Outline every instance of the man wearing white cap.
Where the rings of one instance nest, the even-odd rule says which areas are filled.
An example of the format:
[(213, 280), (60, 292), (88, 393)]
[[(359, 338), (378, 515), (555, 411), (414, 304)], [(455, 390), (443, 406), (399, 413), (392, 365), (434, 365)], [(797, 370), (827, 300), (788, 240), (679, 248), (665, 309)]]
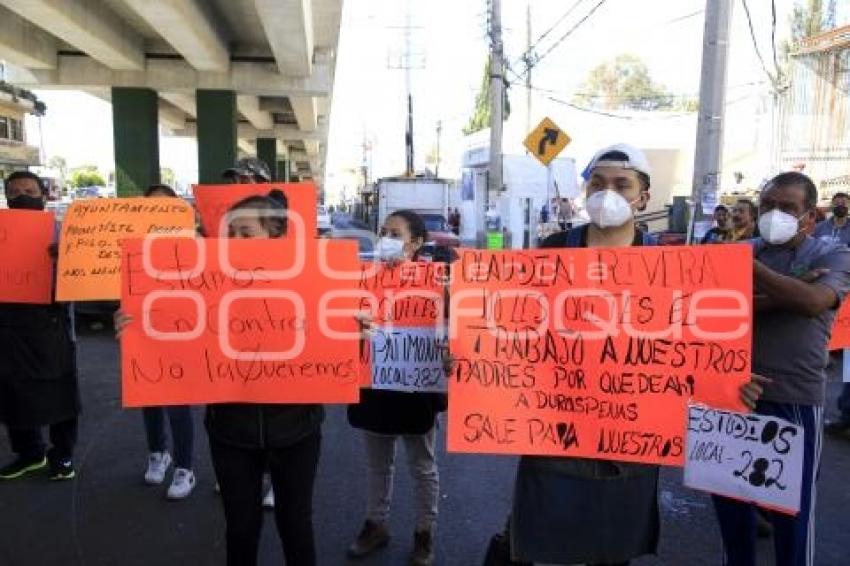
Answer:
[[(553, 564), (584, 564), (588, 566), (621, 566), (640, 556), (655, 553), (659, 537), (660, 523), (657, 497), (658, 467), (653, 465), (590, 459), (524, 456), (519, 463), (510, 523), (512, 559), (537, 565)], [(649, 198), (651, 170), (643, 151), (626, 144), (617, 144), (597, 152), (583, 173), (587, 194), (586, 208), (591, 221), (588, 225), (552, 235), (542, 242), (542, 248), (585, 247), (618, 247), (657, 245), (657, 240), (651, 235), (636, 228), (634, 214), (645, 208)], [(759, 385), (749, 384), (741, 388), (742, 401), (753, 407), (760, 389)]]

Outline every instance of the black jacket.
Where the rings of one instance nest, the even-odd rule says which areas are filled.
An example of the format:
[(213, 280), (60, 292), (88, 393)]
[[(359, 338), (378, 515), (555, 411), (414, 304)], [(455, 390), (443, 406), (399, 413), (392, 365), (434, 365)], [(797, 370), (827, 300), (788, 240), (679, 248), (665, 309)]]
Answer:
[(380, 434), (405, 435), (426, 434), (433, 428), (436, 415), (447, 409), (447, 396), (442, 393), (412, 393), (393, 391), (362, 389), (360, 403), (348, 406), (348, 421), (354, 427)]
[(80, 412), (80, 402), (77, 381), (76, 353), (68, 304), (55, 303), (46, 305), (1, 303), (0, 308), (0, 342), (2, 349), (0, 356), (0, 422), (12, 427), (32, 427), (51, 424), (71, 419)]
[[(436, 414), (446, 411), (448, 406), (447, 395), (443, 393), (419, 393), (366, 389), (362, 389), (360, 403), (348, 406), (348, 420), (353, 427), (380, 434), (397, 435), (405, 435), (426, 434), (434, 427)], [(457, 255), (453, 250), (438, 245), (432, 250), (431, 261), (449, 263), (456, 259)], [(448, 300), (445, 307), (448, 309)]]
[(314, 434), (319, 433), (324, 419), (324, 408), (320, 405), (248, 404), (217, 404), (207, 406), (205, 424), (211, 440), (240, 448), (256, 449), (269, 448), (284, 448), (295, 444)]

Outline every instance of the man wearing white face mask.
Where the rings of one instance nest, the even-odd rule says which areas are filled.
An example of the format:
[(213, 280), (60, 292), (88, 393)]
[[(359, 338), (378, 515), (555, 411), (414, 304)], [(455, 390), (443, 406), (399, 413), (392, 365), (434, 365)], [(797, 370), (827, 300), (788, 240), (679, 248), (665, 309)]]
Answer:
[[(623, 566), (643, 555), (656, 553), (660, 532), (658, 500), (658, 466), (606, 460), (526, 456), (521, 459), (517, 474), (510, 526), (511, 552), (513, 559), (532, 563), (536, 566), (578, 564), (589, 566)], [(617, 144), (597, 152), (583, 174), (586, 181), (587, 200), (586, 206), (592, 224), (549, 236), (540, 246), (544, 248), (580, 247), (635, 247), (657, 245), (657, 239), (636, 228), (634, 213), (645, 208), (649, 198), (651, 171), (643, 151), (626, 144)], [(740, 388), (743, 403), (754, 406), (759, 386), (749, 383)]]
[[(660, 525), (657, 498), (658, 466), (599, 460), (526, 456), (521, 459), (517, 474), (510, 526), (513, 559), (538, 565), (559, 564), (585, 564), (591, 566), (620, 566), (639, 556), (656, 553)], [(584, 172), (587, 194), (586, 208), (592, 224), (552, 235), (541, 243), (542, 248), (581, 247), (613, 247), (657, 245), (655, 237), (636, 229), (634, 213), (645, 208), (649, 195), (651, 170), (643, 152), (629, 145), (619, 144), (597, 152)]]
[[(780, 417), (802, 426), (804, 433), (803, 480), (799, 515), (793, 516), (766, 511), (768, 518), (773, 523), (776, 563), (791, 566), (814, 565), (814, 530), (815, 484), (820, 460), (826, 360), (824, 354), (837, 307), (850, 287), (850, 249), (837, 242), (808, 237), (816, 217), (817, 189), (809, 178), (798, 172), (787, 172), (777, 176), (767, 183), (761, 194), (759, 225), (761, 237), (754, 240), (754, 284), (753, 371), (770, 379), (755, 409), (757, 413)], [(753, 505), (716, 496), (714, 501), (724, 543), (724, 564), (731, 566), (752, 566), (756, 564), (755, 547), (755, 519)]]

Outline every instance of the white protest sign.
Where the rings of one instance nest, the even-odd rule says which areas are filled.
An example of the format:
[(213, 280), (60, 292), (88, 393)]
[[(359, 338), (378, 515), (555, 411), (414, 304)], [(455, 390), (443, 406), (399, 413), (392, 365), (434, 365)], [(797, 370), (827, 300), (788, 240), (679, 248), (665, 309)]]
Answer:
[(748, 502), (788, 514), (795, 514), (799, 511), (804, 443), (803, 431), (801, 427), (776, 417), (753, 414), (745, 414), (692, 405), (689, 410), (684, 484), (689, 487)]
[(372, 369), (371, 388), (377, 389), (415, 392), (445, 392), (447, 388), (446, 376), (443, 367), (443, 355), (448, 341), (444, 332), (438, 333), (434, 327), (396, 327), (382, 328), (375, 328), (371, 341)]

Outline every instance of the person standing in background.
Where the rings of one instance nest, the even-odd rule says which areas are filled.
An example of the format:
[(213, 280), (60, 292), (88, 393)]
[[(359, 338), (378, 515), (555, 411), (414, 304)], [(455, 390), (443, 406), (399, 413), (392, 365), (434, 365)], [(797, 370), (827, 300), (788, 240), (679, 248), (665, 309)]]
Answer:
[[(69, 480), (77, 476), (72, 460), (76, 442), (80, 402), (77, 379), (76, 348), (71, 304), (54, 302), (46, 305), (0, 303), (0, 343), (2, 347), (0, 358), (0, 421), (6, 425), (15, 460), (0, 469), (0, 480), (16, 479), (47, 467), (50, 480)], [(3, 183), (8, 208), (43, 211), (46, 205), (46, 192), (39, 177), (27, 170), (10, 174)], [(44, 425), (49, 427), (50, 449), (46, 449), (41, 429)], [(55, 255), (55, 249), (33, 252)]]

